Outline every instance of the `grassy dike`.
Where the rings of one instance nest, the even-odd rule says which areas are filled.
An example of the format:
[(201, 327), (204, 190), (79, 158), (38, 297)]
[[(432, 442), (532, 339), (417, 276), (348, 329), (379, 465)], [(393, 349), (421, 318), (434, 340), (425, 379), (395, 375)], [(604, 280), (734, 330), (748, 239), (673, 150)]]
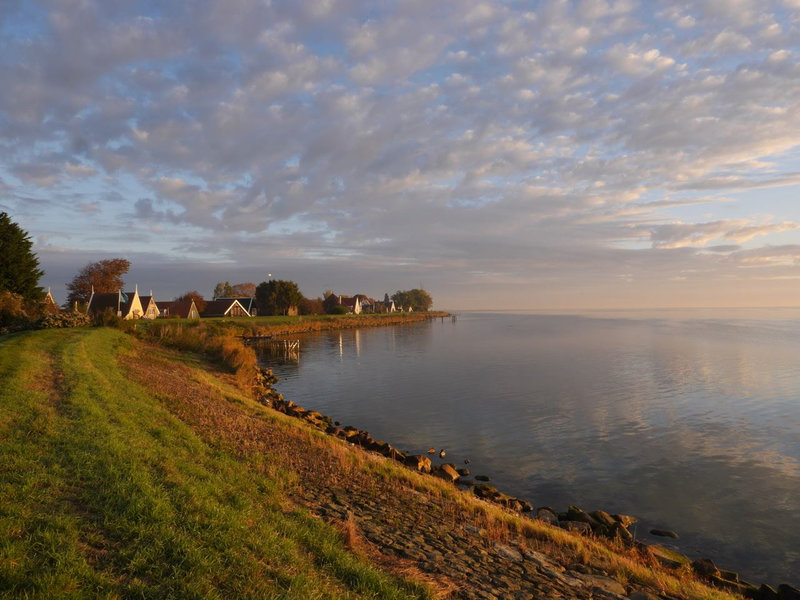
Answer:
[[(0, 560), (0, 596), (15, 598), (403, 598), (468, 597), (471, 584), (465, 573), (432, 575), (424, 560), (408, 560), (386, 552), (397, 531), (427, 531), (429, 539), (458, 539), (485, 563), (507, 545), (526, 550), (560, 572), (577, 564), (620, 582), (629, 590), (648, 590), (656, 597), (725, 600), (737, 597), (703, 585), (685, 569), (674, 572), (622, 545), (583, 537), (522, 517), (476, 499), (449, 484), (348, 445), (253, 401), (245, 383), (252, 356), (233, 336), (254, 325), (236, 323), (184, 327), (165, 322), (136, 334), (144, 341), (113, 328), (31, 331), (0, 338)], [(287, 327), (309, 327), (291, 320), (269, 323), (265, 318), (252, 333), (285, 332)], [(388, 541), (385, 549), (368, 542), (358, 527), (382, 525), (377, 537)], [(352, 513), (372, 511), (376, 518), (359, 523)], [(501, 556), (488, 570), (502, 570), (506, 562)], [(558, 576), (565, 586), (576, 580)], [(511, 580), (517, 567), (508, 562)], [(331, 327), (352, 326), (337, 320)]]
[[(192, 429), (173, 416), (146, 388), (127, 377), (121, 368), (137, 341), (114, 328), (29, 332), (11, 336), (0, 343), (0, 484), (0, 592), (6, 597), (71, 598), (117, 597), (156, 598), (420, 598), (429, 595), (424, 587), (381, 572), (347, 550), (337, 531), (289, 503), (282, 489), (291, 475), (274, 466), (266, 472), (204, 442)], [(247, 402), (230, 389), (236, 401)]]

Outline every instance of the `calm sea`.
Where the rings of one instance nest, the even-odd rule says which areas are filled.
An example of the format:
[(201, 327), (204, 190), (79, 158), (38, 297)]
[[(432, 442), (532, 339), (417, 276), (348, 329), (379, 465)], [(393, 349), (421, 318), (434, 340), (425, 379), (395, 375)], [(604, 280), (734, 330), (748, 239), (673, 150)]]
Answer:
[[(669, 545), (693, 557), (706, 557), (756, 583), (767, 582), (800, 584), (800, 310), (758, 311), (743, 310), (722, 312), (599, 313), (587, 315), (460, 313), (456, 322), (446, 319), (410, 326), (329, 332), (302, 337), (298, 355), (265, 352), (264, 359), (280, 378), (278, 389), (290, 400), (366, 430), (403, 450), (447, 449), (447, 460), (461, 464), (468, 457), (472, 475), (487, 474), (499, 489), (563, 511), (569, 504), (638, 516), (637, 539)], [(680, 534), (677, 541), (650, 536), (650, 528), (668, 528)]]

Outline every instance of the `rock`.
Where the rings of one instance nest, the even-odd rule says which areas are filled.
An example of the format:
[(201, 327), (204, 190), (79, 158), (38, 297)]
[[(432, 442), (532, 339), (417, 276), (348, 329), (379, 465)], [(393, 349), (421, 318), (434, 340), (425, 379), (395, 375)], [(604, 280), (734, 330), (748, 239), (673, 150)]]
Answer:
[(618, 523), (611, 515), (604, 511), (600, 510), (595, 510), (588, 514), (593, 518), (605, 528), (610, 529)]
[(659, 600), (659, 598), (653, 594), (645, 590), (639, 590), (628, 595), (628, 600)]
[(470, 459), (464, 459), (464, 464), (469, 464), (471, 463)]
[(615, 523), (611, 528), (608, 533), (609, 537), (613, 538), (617, 538), (622, 540), (626, 542), (631, 542), (633, 538), (632, 534), (620, 523)]
[(778, 588), (778, 596), (780, 600), (800, 600), (800, 590), (794, 587), (787, 584), (781, 584)]
[(453, 482), (457, 481), (460, 477), (456, 470), (454, 465), (446, 463), (437, 467), (434, 471), (435, 475), (449, 481)]
[(456, 470), (458, 471), (457, 472), (460, 476), (465, 477), (470, 475), (470, 473), (469, 469), (465, 468), (460, 468)]
[(411, 455), (406, 457), (405, 464), (421, 472), (426, 473), (431, 473), (431, 460), (427, 456), (421, 455)]
[(724, 570), (719, 570), (719, 577), (727, 581), (734, 582), (739, 582), (739, 577), (738, 573), (732, 571)]
[(435, 448), (432, 447), (427, 450), (427, 453), (432, 455), (436, 452)]
[(559, 520), (568, 521), (583, 522), (589, 525), (592, 530), (599, 529), (601, 528), (601, 524), (590, 515), (578, 507), (573, 505), (570, 505), (567, 512), (559, 516)]
[(677, 539), (679, 538), (678, 534), (673, 531), (669, 530), (657, 529), (651, 529), (650, 534), (663, 537), (668, 537), (673, 539)]
[(624, 527), (628, 528), (632, 525), (638, 522), (638, 519), (632, 516), (623, 514), (615, 514), (611, 516)]
[(495, 487), (484, 483), (473, 486), (473, 493), (477, 496), (484, 499), (493, 499), (501, 494)]
[(617, 581), (607, 577), (590, 574), (575, 574), (575, 577), (581, 580), (595, 592), (599, 591), (618, 596), (625, 596), (627, 592), (624, 586)]
[(709, 559), (704, 558), (696, 560), (691, 563), (691, 566), (695, 573), (706, 578), (719, 577), (720, 572), (714, 562)]
[(521, 553), (516, 549), (508, 545), (499, 543), (495, 545), (495, 549), (500, 555), (509, 560), (516, 562), (522, 562), (523, 558)]
[(491, 481), (490, 477), (483, 475), (478, 475), (474, 478), (478, 481), (486, 482)]
[(780, 600), (778, 593), (775, 589), (770, 586), (766, 584), (762, 584), (758, 590), (757, 594), (752, 596), (758, 600)]
[(443, 448), (439, 453), (439, 458), (444, 459), (446, 455), (446, 452)]
[(576, 532), (584, 535), (588, 535), (592, 533), (591, 527), (588, 523), (580, 521), (572, 521), (564, 520), (559, 523), (560, 527), (568, 531)]
[(554, 525), (558, 525), (558, 518), (557, 514), (553, 510), (548, 507), (541, 507), (535, 510), (535, 519)]

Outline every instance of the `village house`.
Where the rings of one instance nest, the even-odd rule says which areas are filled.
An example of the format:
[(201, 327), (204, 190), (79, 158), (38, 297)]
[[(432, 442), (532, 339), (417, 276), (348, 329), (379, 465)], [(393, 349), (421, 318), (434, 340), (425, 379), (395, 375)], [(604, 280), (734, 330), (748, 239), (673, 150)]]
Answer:
[(178, 301), (160, 302), (158, 306), (160, 313), (160, 317), (165, 318), (199, 319), (200, 315), (193, 299)]
[(237, 299), (217, 299), (207, 302), (201, 317), (247, 317), (252, 316)]
[(330, 311), (331, 308), (336, 305), (341, 305), (346, 307), (349, 313), (358, 314), (362, 313), (362, 306), (358, 295), (351, 297), (338, 295), (334, 293), (330, 293), (325, 299), (323, 303), (326, 311)]
[[(253, 317), (257, 315), (257, 309), (254, 297), (238, 296), (234, 297), (224, 297), (214, 298), (214, 301), (221, 300), (227, 301), (231, 301), (236, 300), (245, 310), (248, 314), (248, 316), (253, 316)], [(297, 314), (296, 312), (292, 314)]]
[(149, 295), (140, 297), (140, 301), (143, 308), (142, 318), (149, 319), (156, 319), (160, 314), (160, 309), (155, 301), (151, 290)]
[(138, 294), (138, 285), (133, 292), (127, 292), (119, 291), (115, 293), (95, 293), (93, 288), (87, 308), (87, 313), (95, 315), (100, 315), (107, 311), (110, 311), (117, 316), (126, 320), (142, 318), (144, 313), (140, 298)]

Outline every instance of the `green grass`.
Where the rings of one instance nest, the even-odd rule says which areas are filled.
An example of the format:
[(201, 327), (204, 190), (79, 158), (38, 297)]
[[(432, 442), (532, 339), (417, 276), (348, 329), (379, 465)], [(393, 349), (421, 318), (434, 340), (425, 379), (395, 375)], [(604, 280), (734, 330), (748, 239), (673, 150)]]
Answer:
[(246, 463), (207, 445), (140, 387), (123, 375), (116, 361), (129, 359), (125, 350), (136, 341), (115, 329), (75, 329), (30, 332), (4, 337), (0, 343), (0, 517), (0, 596), (12, 598), (418, 598), (430, 595), (425, 587), (382, 573), (348, 551), (337, 531), (287, 503), (280, 477), (270, 479), (248, 468)]

